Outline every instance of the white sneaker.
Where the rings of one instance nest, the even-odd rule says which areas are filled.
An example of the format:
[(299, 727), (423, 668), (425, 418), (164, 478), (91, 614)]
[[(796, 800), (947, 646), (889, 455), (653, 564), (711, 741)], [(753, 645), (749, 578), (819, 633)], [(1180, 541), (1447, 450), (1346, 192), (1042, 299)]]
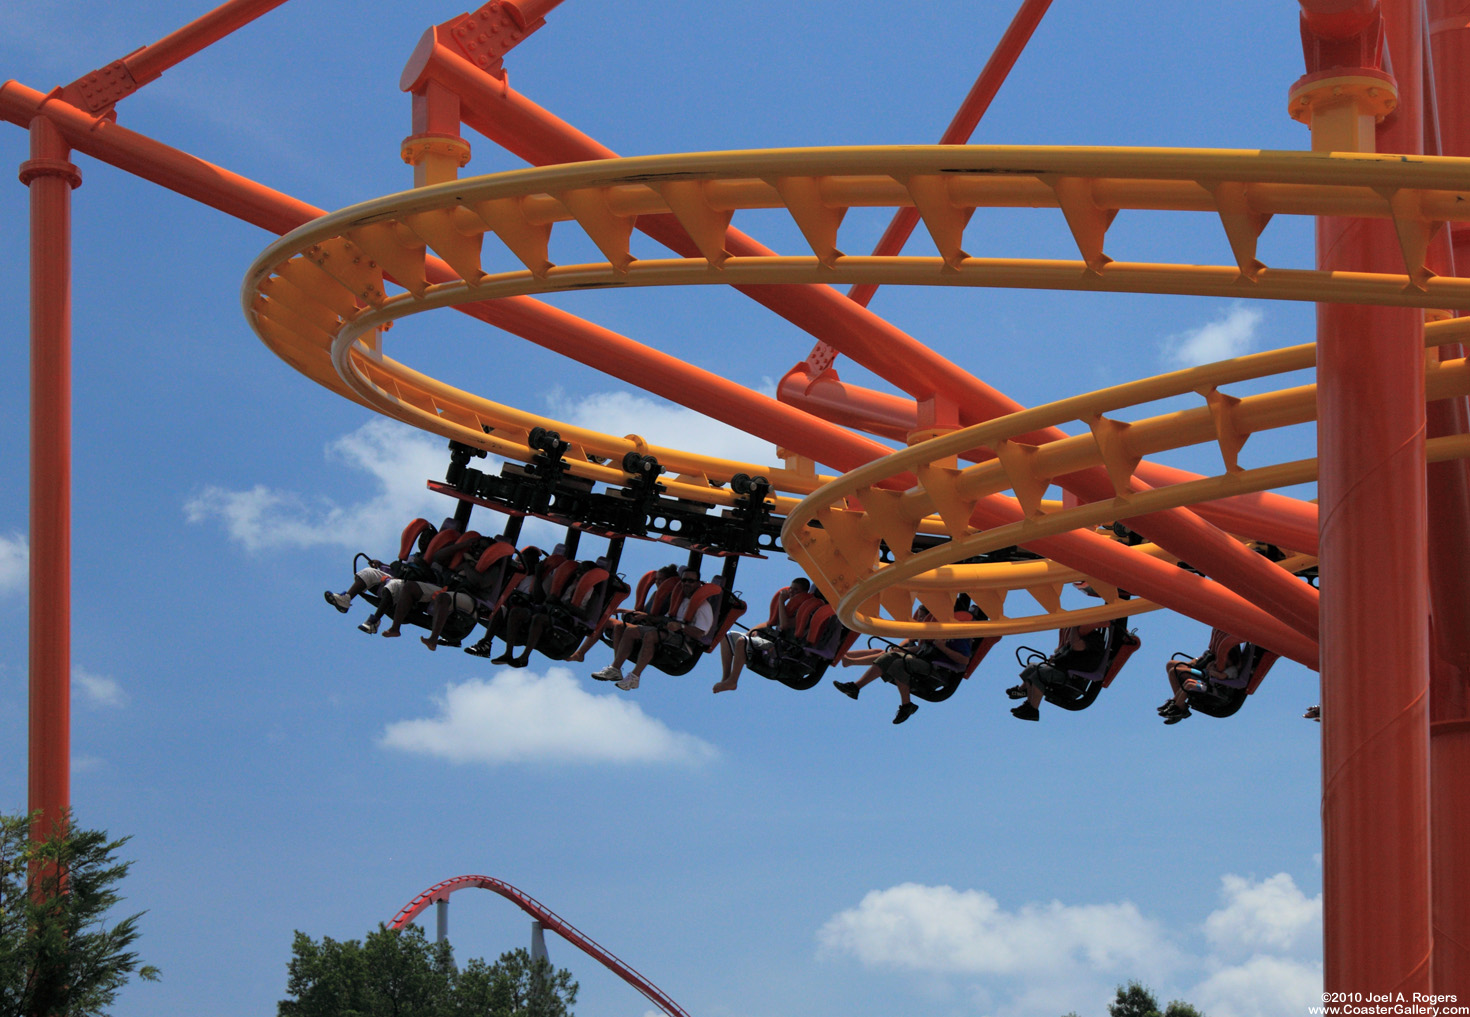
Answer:
[(633, 675), (617, 683), (616, 687), (622, 690), (627, 691), (636, 690), (639, 686), (640, 679), (637, 675)]
[(344, 594), (328, 591), (324, 591), (324, 597), (327, 602), (333, 606), (341, 613), (345, 613), (349, 610), (351, 599)]
[(378, 632), (379, 618), (370, 617), (359, 625), (358, 629), (366, 634), (373, 635)]
[(623, 677), (620, 667), (615, 665), (609, 665), (591, 674), (594, 679), (602, 681), (620, 681)]

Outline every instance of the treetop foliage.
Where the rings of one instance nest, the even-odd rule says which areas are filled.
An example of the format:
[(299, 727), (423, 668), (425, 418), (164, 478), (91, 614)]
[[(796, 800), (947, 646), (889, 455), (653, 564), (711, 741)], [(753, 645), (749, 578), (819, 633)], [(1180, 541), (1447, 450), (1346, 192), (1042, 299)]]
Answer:
[(556, 970), (544, 959), (533, 960), (525, 948), (504, 953), (492, 964), (476, 957), (457, 970), (449, 943), (430, 943), (416, 925), (396, 932), (381, 924), (363, 940), (336, 941), (326, 936), (319, 942), (298, 931), (293, 940), (287, 987), (288, 998), (278, 1003), (278, 1017), (570, 1017), (579, 987), (566, 969)]
[[(1160, 1011), (1156, 996), (1140, 982), (1131, 981), (1124, 985), (1117, 987), (1115, 999), (1108, 1006), (1108, 1017), (1206, 1017), (1193, 1006), (1181, 1000), (1171, 1001), (1164, 1010)], [(1074, 1011), (1061, 1017), (1080, 1017)]]
[(151, 981), (158, 978), (157, 968), (139, 964), (138, 954), (131, 948), (139, 936), (138, 913), (107, 927), (107, 914), (124, 899), (118, 889), (132, 862), (117, 860), (116, 853), (129, 840), (125, 837), (113, 840), (103, 831), (76, 828), (68, 814), (60, 834), (38, 844), (30, 840), (30, 816), (0, 814), (0, 1017), (101, 1017), (132, 974)]

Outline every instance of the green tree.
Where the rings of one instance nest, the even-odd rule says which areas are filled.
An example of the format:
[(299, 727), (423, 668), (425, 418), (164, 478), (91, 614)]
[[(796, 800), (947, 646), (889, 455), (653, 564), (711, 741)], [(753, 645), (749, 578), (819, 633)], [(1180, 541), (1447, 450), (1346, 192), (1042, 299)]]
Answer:
[(578, 987), (567, 970), (554, 970), (545, 959), (533, 960), (524, 948), (505, 953), (492, 965), (476, 957), (457, 972), (448, 943), (429, 943), (421, 929), (412, 925), (398, 933), (381, 925), (364, 939), (340, 942), (324, 937), (319, 943), (299, 931), (295, 935), (288, 970), (287, 999), (278, 1003), (278, 1017), (474, 1017), (571, 1017)]
[(1164, 1010), (1160, 1011), (1157, 1000), (1153, 993), (1140, 982), (1131, 981), (1126, 985), (1117, 987), (1115, 1000), (1108, 1005), (1108, 1017), (1205, 1017), (1193, 1006), (1180, 1000), (1171, 1001)]
[(30, 841), (30, 817), (0, 814), (0, 1017), (92, 1017), (104, 1014), (132, 973), (148, 981), (158, 979), (157, 968), (139, 965), (138, 953), (130, 949), (139, 936), (138, 913), (107, 927), (107, 914), (124, 899), (117, 889), (132, 864), (115, 856), (129, 838), (110, 840), (104, 831), (78, 829), (68, 816), (60, 834), (39, 844)]
[(1108, 1005), (1108, 1017), (1162, 1017), (1155, 997), (1147, 988), (1137, 981), (1131, 981), (1125, 986), (1118, 986), (1115, 1000)]
[(554, 970), (545, 958), (534, 959), (524, 948), (502, 954), (493, 965), (477, 958), (469, 961), (458, 977), (455, 1017), (490, 1015), (494, 1017), (572, 1017), (571, 1007), (575, 1002), (578, 986), (566, 969)]

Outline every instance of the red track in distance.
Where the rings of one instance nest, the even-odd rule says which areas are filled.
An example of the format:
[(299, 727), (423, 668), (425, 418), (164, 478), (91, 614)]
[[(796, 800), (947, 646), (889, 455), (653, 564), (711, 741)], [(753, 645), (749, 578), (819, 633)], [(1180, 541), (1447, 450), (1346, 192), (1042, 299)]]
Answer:
[(620, 978), (636, 989), (669, 1017), (689, 1017), (686, 1011), (648, 979), (535, 899), (502, 880), (482, 875), (464, 875), (436, 883), (414, 897), (388, 924), (394, 929), (401, 929), (410, 923), (431, 904), (440, 900), (447, 901), (452, 893), (462, 889), (476, 887), (493, 891), (511, 901), (538, 921), (545, 929), (550, 930), (598, 961)]

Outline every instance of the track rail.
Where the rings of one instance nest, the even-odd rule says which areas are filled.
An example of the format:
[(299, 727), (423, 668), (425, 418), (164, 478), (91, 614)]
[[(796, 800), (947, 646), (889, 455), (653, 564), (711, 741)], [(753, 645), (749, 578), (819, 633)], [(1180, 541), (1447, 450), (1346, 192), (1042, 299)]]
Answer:
[[(396, 320), (432, 309), (589, 286), (883, 282), (1200, 294), (1470, 309), (1470, 281), (1436, 276), (1425, 267), (1423, 241), (1439, 221), (1470, 221), (1463, 183), (1470, 160), (1290, 152), (919, 146), (738, 152), (602, 160), (451, 181), (365, 202), (307, 224), (269, 247), (250, 268), (242, 295), (248, 319), (264, 341), (298, 369), (388, 415), (515, 460), (530, 458), (524, 435), (541, 419), (431, 379), (383, 355), (383, 331)], [(1185, 417), (1131, 425), (1101, 417), (1118, 404), (1080, 412), (1093, 436), (1028, 445), (1026, 432), (972, 432), (990, 460), (962, 474), (963, 485), (941, 493), (926, 479), (914, 498), (900, 494), (914, 479), (896, 469), (873, 475), (865, 500), (906, 496), (901, 530), (942, 525), (969, 554), (1041, 538), (1050, 556), (1127, 589), (1196, 618), (1224, 624), (1304, 663), (1315, 662), (1316, 599), (1223, 540), (1193, 544), (1210, 536), (1191, 516), (1173, 515), (1165, 545), (1176, 560), (1186, 555), (1222, 582), (1199, 585), (1078, 539), (1116, 508), (1149, 519), (1144, 534), (1181, 507), (1309, 480), (1311, 460), (1244, 472), (1233, 461), (1260, 398), (1243, 401), (1221, 393), (1206, 379), (1208, 407)], [(1391, 220), (1402, 243), (1403, 273), (1336, 273), (1264, 266), (1256, 257), (1256, 241), (1271, 216), (1350, 215)], [(1122, 209), (1216, 213), (1230, 245), (1235, 265), (1158, 265), (1116, 262), (1103, 251), (1107, 230)], [(1049, 208), (1063, 215), (1081, 260), (973, 258), (960, 248), (966, 225), (977, 208)], [(818, 487), (853, 488), (805, 469), (725, 462), (690, 451), (658, 449), (659, 459), (674, 468), (669, 494), (722, 507), (734, 499), (725, 485), (736, 472), (763, 473), (774, 483), (777, 513), (788, 515)], [(915, 208), (935, 245), (938, 257), (848, 257), (836, 245), (845, 210), (861, 206)], [(1176, 443), (1144, 443), (1183, 424), (1221, 444), (1226, 473), (1127, 495), (1140, 456)], [(724, 245), (733, 212), (767, 207), (787, 210), (809, 249), (798, 254), (735, 256)], [(621, 471), (588, 458), (619, 460), (637, 441), (556, 425), (573, 444), (573, 473), (612, 485), (623, 481)], [(672, 214), (698, 250), (683, 258), (636, 260), (628, 246), (635, 218)], [(1078, 474), (1040, 467), (1070, 457), (1118, 496), (1089, 493), (1086, 507), (1043, 517), (1040, 498), (1054, 477)], [(857, 565), (828, 593), (845, 599), (844, 620), (867, 632), (885, 629), (873, 599), (882, 581)], [(557, 266), (547, 258), (552, 227), (579, 229), (607, 262)], [(1060, 616), (1053, 585), (1026, 587), (1045, 611), (1021, 621), (992, 613), (992, 626), (1015, 632), (1055, 626)], [(950, 468), (934, 443), (888, 457), (934, 477)], [(988, 536), (975, 536), (954, 510), (979, 498), (993, 503)], [(887, 572), (894, 594), (919, 591), (896, 583), (929, 570), (901, 560)], [(866, 525), (857, 560), (898, 531)], [(428, 273), (430, 251), (460, 277)], [(1311, 419), (1310, 400), (1298, 399), (1294, 423)], [(1002, 419), (1040, 422), (1038, 411), (1020, 411)], [(891, 596), (883, 605), (896, 619), (909, 616)], [(839, 528), (851, 514), (845, 509), (824, 521)], [(406, 292), (387, 292), (389, 277)]]
[(547, 928), (602, 964), (670, 1017), (689, 1017), (686, 1011), (643, 975), (586, 935), (536, 899), (502, 880), (482, 875), (464, 875), (437, 882), (417, 895), (395, 915), (388, 926), (396, 930), (404, 928), (432, 903), (442, 900), (447, 901), (451, 894), (463, 889), (480, 888), (492, 891), (511, 901)]
[[(483, 433), (483, 425), (497, 426), (494, 451), (515, 457), (530, 415), (442, 386), (383, 355), (380, 329), (397, 319), (436, 307), (588, 287), (884, 282), (1194, 294), (1470, 309), (1470, 281), (1436, 276), (1425, 267), (1422, 244), (1438, 221), (1470, 221), (1466, 159), (1340, 154), (1151, 149), (1086, 149), (917, 146), (736, 152), (605, 160), (451, 181), (361, 203), (306, 224), (265, 249), (247, 274), (242, 294), (246, 317), (267, 345), (309, 377), (420, 427), (425, 414)], [(1273, 215), (1349, 215), (1392, 220), (1403, 243), (1404, 273), (1336, 273), (1264, 266), (1256, 257), (1257, 238)], [(1216, 213), (1237, 262), (1233, 265), (1167, 265), (1115, 261), (1103, 250), (1108, 227), (1123, 208)], [(961, 248), (966, 225), (977, 208), (1060, 209), (1076, 243), (1072, 258), (1039, 259), (973, 258)], [(839, 227), (848, 207), (917, 208), (937, 249), (937, 257), (851, 257), (837, 248)], [(809, 250), (769, 257), (733, 256), (723, 247), (730, 218), (739, 209), (785, 208), (805, 239)], [(628, 249), (635, 219), (664, 213), (676, 216), (699, 248), (699, 257), (637, 260)], [(556, 224), (582, 231), (608, 261), (559, 267), (548, 260), (550, 235)], [(690, 473), (750, 472), (751, 463), (734, 469), (696, 454), (664, 450), (660, 461), (688, 461)], [(624, 439), (587, 432), (574, 438), (616, 458), (629, 447)], [(430, 250), (460, 277), (431, 282), (426, 267)], [(507, 264), (486, 270), (482, 259), (508, 256)], [(388, 294), (385, 272), (408, 292)]]
[[(1306, 345), (1233, 359), (1126, 384), (1031, 409), (935, 437), (843, 475), (804, 500), (786, 519), (782, 547), (825, 589), (836, 593), (835, 605), (844, 626), (893, 638), (986, 637), (1103, 621), (1160, 606), (1146, 601), (1119, 600), (1116, 587), (1092, 581), (1105, 604), (1064, 611), (1060, 600), (1068, 577), (1030, 563), (1010, 567), (1011, 586), (999, 589), (986, 581), (994, 567), (954, 564), (967, 558), (1074, 530), (1094, 528), (1166, 508), (1317, 480), (1316, 458), (1243, 469), (1237, 455), (1253, 433), (1315, 420), (1317, 387), (1309, 385), (1237, 398), (1223, 394), (1218, 386), (1312, 367), (1315, 347)], [(1225, 470), (1218, 475), (1157, 488), (1135, 488), (1132, 474), (1141, 458), (1181, 446), (1216, 443)], [(1093, 465), (1103, 465), (1114, 485), (1115, 499), (1059, 508), (1039, 498), (1057, 476)], [(927, 550), (881, 563), (876, 554), (881, 539), (900, 549), (920, 519), (938, 511), (953, 539)], [(1470, 361), (1426, 361), (1426, 394), (1430, 402), (1470, 392)], [(990, 620), (965, 622), (911, 622), (906, 608), (916, 594), (937, 618), (956, 592), (968, 592)], [(1130, 423), (1107, 416), (1123, 407), (1197, 393), (1205, 405)], [(1004, 491), (1015, 491), (1025, 515), (1006, 524), (977, 525), (974, 513), (980, 501)], [(1470, 455), (1470, 435), (1449, 435), (1428, 440), (1427, 457), (1431, 463)], [(1040, 445), (1020, 443), (1017, 436), (1071, 421), (1084, 425), (1089, 432)], [(1019, 589), (1029, 593), (1045, 612), (1024, 616), (1008, 615), (1007, 594)], [(962, 470), (953, 469), (957, 456), (978, 448), (988, 453), (984, 461)], [(1313, 557), (1297, 553), (1279, 564), (1293, 573), (1317, 563)], [(916, 477), (918, 482), (901, 492), (883, 485), (897, 476)], [(1444, 328), (1428, 326), (1426, 345), (1442, 343)], [(1139, 545), (1128, 551), (1162, 558), (1154, 545)], [(1034, 575), (1031, 583), (1013, 582), (1028, 570)], [(887, 608), (892, 620), (879, 617), (879, 607)]]

